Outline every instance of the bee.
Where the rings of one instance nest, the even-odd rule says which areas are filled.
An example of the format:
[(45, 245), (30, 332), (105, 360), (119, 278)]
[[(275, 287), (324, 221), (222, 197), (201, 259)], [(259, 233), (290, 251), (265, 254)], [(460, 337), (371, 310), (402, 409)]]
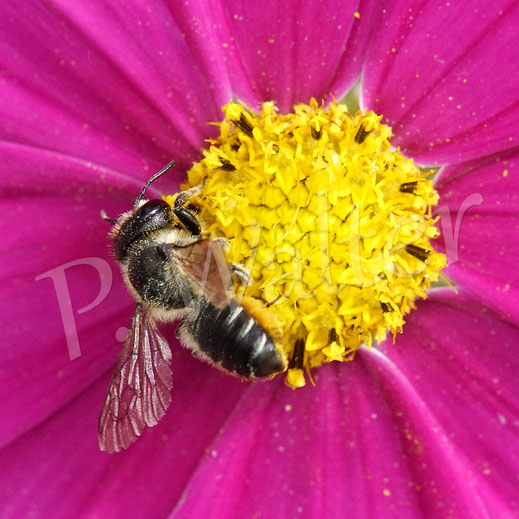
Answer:
[(172, 161), (147, 182), (135, 201), (133, 209), (114, 220), (102, 213), (103, 218), (111, 223), (112, 251), (121, 268), (123, 278), (136, 303), (131, 323), (99, 416), (98, 437), (101, 450), (112, 452), (124, 449), (134, 442), (146, 427), (155, 426), (164, 415), (171, 401), (172, 376), (170, 367), (171, 353), (168, 343), (157, 328), (156, 322), (181, 320), (175, 334), (184, 346), (190, 348), (195, 356), (210, 362), (225, 371), (245, 379), (268, 377), (285, 369), (285, 363), (271, 335), (259, 321), (237, 300), (232, 291), (234, 279), (247, 280), (248, 274), (242, 267), (226, 263), (223, 240), (202, 237), (202, 230), (195, 211), (189, 205), (189, 199), (200, 191), (201, 186), (180, 193), (172, 206), (162, 199), (142, 200), (149, 185), (174, 166)]

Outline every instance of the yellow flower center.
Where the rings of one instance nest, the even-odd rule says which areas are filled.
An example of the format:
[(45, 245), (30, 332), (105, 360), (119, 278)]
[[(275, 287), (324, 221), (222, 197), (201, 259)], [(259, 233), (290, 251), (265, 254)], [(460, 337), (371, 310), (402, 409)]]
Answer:
[[(384, 340), (388, 331), (394, 334), (401, 331), (405, 315), (413, 308), (416, 297), (426, 297), (426, 291), (447, 262), (445, 256), (433, 250), (429, 241), (438, 235), (430, 209), (439, 199), (430, 179), (390, 144), (391, 128), (380, 123), (381, 117), (372, 112), (349, 114), (345, 105), (334, 103), (324, 110), (313, 98), (309, 105), (301, 104), (294, 107), (294, 113), (279, 115), (273, 103), (264, 103), (259, 115), (236, 103), (224, 105), (225, 120), (219, 124), (220, 134), (204, 152), (204, 158), (189, 170), (187, 187), (203, 184), (203, 190), (193, 201), (199, 208), (205, 232), (229, 240), (228, 261), (245, 266), (251, 273), (252, 283), (243, 289), (246, 298), (252, 298), (271, 315), (279, 328), (278, 347), (288, 361), (287, 383), (294, 388), (305, 384), (304, 372), (325, 362), (351, 360), (361, 345)], [(175, 197), (165, 197), (171, 203)]]

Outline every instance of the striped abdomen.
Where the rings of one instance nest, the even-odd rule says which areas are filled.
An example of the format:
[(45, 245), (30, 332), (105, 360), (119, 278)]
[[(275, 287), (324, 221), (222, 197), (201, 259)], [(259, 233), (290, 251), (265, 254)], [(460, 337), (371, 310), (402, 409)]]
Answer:
[(190, 334), (200, 350), (207, 357), (227, 370), (248, 378), (268, 376), (283, 370), (284, 366), (283, 360), (269, 335), (247, 311), (236, 300), (231, 300), (229, 305), (220, 309), (200, 296), (196, 302), (188, 317)]

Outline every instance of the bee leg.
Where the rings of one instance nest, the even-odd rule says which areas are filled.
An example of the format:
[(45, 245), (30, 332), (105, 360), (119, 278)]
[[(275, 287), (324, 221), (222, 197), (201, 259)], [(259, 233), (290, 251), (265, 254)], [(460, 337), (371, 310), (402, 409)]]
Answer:
[(186, 319), (182, 319), (179, 323), (175, 331), (175, 337), (180, 340), (183, 335), (185, 330), (184, 329), (187, 323), (188, 326), (188, 323)]
[(230, 241), (223, 237), (215, 237), (217, 238), (212, 238), (212, 241), (219, 244), (225, 252), (229, 252), (228, 251), (230, 247)]
[(251, 277), (250, 273), (246, 268), (239, 264), (233, 263), (229, 265), (229, 266), (233, 280), (237, 281), (241, 286), (247, 286), (251, 284)]
[(184, 191), (180, 192), (176, 198), (174, 204), (173, 211), (177, 218), (192, 235), (200, 237), (201, 231), (200, 225), (195, 214), (190, 210), (185, 207), (185, 205), (192, 197), (197, 195), (201, 190), (203, 186), (199, 185)]
[[(248, 286), (251, 282), (251, 277), (250, 272), (246, 268), (239, 264), (235, 263), (230, 263), (229, 267), (233, 281), (236, 281), (239, 285), (244, 286)], [(226, 252), (228, 252), (230, 247), (230, 241), (223, 237), (212, 238), (212, 241), (218, 243), (222, 248)]]
[[(251, 282), (251, 277), (250, 272), (246, 268), (239, 264), (235, 263), (230, 263), (229, 267), (233, 281), (236, 281), (239, 285), (244, 286), (248, 286)], [(223, 237), (212, 238), (212, 241), (218, 243), (222, 248), (226, 252), (228, 252), (230, 247), (230, 241)]]

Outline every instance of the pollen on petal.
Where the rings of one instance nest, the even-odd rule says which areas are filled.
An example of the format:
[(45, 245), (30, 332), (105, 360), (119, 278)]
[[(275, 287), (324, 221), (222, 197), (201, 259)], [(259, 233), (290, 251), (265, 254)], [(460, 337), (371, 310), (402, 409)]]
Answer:
[(245, 295), (260, 302), (279, 326), (278, 347), (288, 361), (287, 384), (300, 388), (305, 382), (304, 372), (325, 362), (352, 360), (359, 346), (384, 340), (388, 332), (394, 335), (402, 331), (406, 314), (413, 308), (416, 297), (426, 297), (426, 292), (446, 264), (445, 256), (435, 251), (429, 242), (439, 234), (430, 208), (439, 201), (428, 172), (420, 171), (413, 162), (390, 146), (391, 128), (380, 123), (382, 117), (370, 111), (349, 114), (345, 105), (333, 103), (326, 110), (313, 99), (307, 104), (295, 105), (293, 113), (280, 114), (272, 102), (264, 103), (259, 114), (238, 103), (230, 103), (222, 107), (226, 118), (219, 124), (220, 135), (209, 143), (202, 160), (194, 165), (188, 173), (188, 187), (203, 184), (203, 189), (192, 201), (199, 209), (205, 233), (224, 237), (229, 241), (228, 262), (241, 264), (250, 270), (252, 283), (244, 289)]

